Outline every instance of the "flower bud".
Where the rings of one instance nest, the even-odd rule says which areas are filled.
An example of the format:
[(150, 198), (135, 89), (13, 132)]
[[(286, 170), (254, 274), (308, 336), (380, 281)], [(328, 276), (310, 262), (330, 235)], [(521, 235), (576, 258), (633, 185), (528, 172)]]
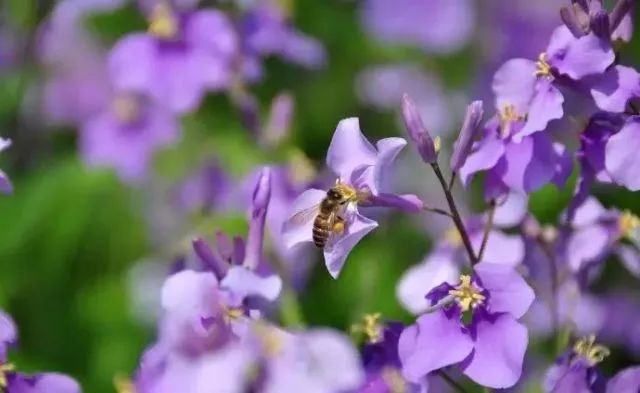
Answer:
[(609, 40), (611, 35), (608, 13), (604, 10), (598, 10), (595, 14), (591, 15), (590, 20), (590, 27), (595, 35), (602, 39)]
[(255, 269), (261, 258), (264, 236), (264, 230), (267, 210), (271, 195), (271, 168), (265, 166), (260, 174), (253, 193), (251, 217), (245, 251), (244, 266), (250, 269)]
[(620, 24), (625, 15), (631, 11), (633, 4), (634, 0), (618, 0), (609, 16), (609, 25), (612, 32), (616, 30)]
[(453, 152), (451, 159), (451, 169), (455, 171), (459, 170), (464, 164), (471, 150), (474, 141), (482, 129), (481, 124), (483, 116), (483, 106), (482, 101), (474, 101), (468, 106), (463, 124), (457, 140), (454, 145)]
[(225, 276), (228, 270), (228, 264), (221, 259), (216, 255), (214, 253), (208, 243), (204, 239), (200, 238), (196, 238), (192, 243), (192, 246), (196, 254), (203, 264), (214, 273), (218, 280), (222, 280)]
[(404, 93), (402, 101), (402, 116), (406, 128), (412, 141), (416, 144), (419, 153), (423, 161), (427, 163), (432, 164), (437, 161), (438, 150), (433, 140), (424, 125), (415, 105), (408, 95)]

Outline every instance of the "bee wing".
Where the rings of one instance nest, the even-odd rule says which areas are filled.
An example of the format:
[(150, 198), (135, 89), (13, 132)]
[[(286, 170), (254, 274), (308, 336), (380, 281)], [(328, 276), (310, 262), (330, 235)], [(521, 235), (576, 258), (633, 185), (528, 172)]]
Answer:
[(288, 218), (284, 225), (303, 225), (314, 219), (317, 215), (319, 211), (320, 203), (315, 205), (301, 211)]

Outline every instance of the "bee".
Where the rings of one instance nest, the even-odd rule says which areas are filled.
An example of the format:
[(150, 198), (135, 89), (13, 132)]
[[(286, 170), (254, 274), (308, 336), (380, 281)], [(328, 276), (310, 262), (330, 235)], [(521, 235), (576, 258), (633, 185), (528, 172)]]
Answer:
[(299, 212), (291, 217), (288, 222), (297, 225), (302, 225), (313, 219), (312, 234), (312, 238), (315, 245), (319, 248), (324, 248), (330, 244), (333, 236), (342, 234), (346, 228), (344, 213), (349, 203), (353, 203), (358, 201), (360, 196), (358, 192), (350, 186), (337, 181), (335, 185), (327, 191), (326, 195), (318, 204)]

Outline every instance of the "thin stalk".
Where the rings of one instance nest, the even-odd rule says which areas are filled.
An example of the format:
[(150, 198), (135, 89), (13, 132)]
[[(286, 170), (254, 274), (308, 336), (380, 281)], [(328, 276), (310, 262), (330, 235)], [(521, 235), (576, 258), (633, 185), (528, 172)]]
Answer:
[(440, 369), (437, 373), (444, 381), (456, 391), (460, 393), (468, 393), (466, 389), (452, 378), (444, 371)]
[(425, 206), (421, 209), (424, 210), (424, 211), (433, 213), (446, 216), (452, 218), (452, 216), (450, 213), (443, 209), (437, 208), (433, 208)]
[(447, 187), (447, 188), (450, 193), (454, 185), (454, 183), (457, 177), (457, 172), (453, 171), (450, 180)]
[(496, 206), (496, 201), (492, 199), (489, 203), (489, 210), (488, 214), (487, 223), (485, 224), (483, 236), (480, 249), (478, 253), (478, 260), (482, 260), (488, 241), (490, 233), (493, 227), (494, 218), (495, 214)]
[(451, 217), (460, 235), (470, 261), (471, 266), (474, 266), (478, 261), (474, 251), (469, 237), (458, 210), (452, 194), (448, 188), (446, 182), (438, 164), (434, 163), (432, 167), (441, 185), (451, 212)]

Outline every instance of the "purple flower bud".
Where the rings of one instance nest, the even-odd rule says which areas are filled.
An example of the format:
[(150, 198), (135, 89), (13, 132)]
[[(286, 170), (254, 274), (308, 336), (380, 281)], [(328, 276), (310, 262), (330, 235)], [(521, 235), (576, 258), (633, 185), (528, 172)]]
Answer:
[(404, 93), (402, 101), (402, 114), (406, 129), (408, 130), (410, 137), (417, 147), (420, 155), (424, 162), (431, 164), (436, 163), (438, 152), (433, 140), (425, 127), (414, 103), (408, 95)]
[(222, 280), (225, 276), (229, 268), (228, 264), (218, 257), (213, 251), (209, 245), (204, 239), (200, 238), (196, 238), (192, 243), (193, 248), (196, 254), (205, 266), (209, 269), (214, 273), (218, 280)]
[(600, 38), (608, 40), (610, 37), (610, 28), (609, 19), (608, 15), (606, 11), (602, 9), (591, 15), (590, 22), (590, 27), (594, 34)]
[(471, 150), (472, 144), (482, 129), (481, 124), (483, 116), (483, 106), (482, 101), (474, 101), (468, 106), (463, 124), (460, 133), (456, 142), (454, 145), (451, 161), (451, 169), (455, 171), (459, 170), (464, 164)]
[(232, 242), (230, 238), (224, 233), (219, 230), (216, 234), (216, 245), (219, 253), (223, 260), (230, 264), (232, 262), (234, 253)]
[(267, 209), (271, 195), (271, 170), (268, 166), (262, 169), (253, 193), (253, 199), (251, 217), (245, 251), (246, 251), (243, 265), (250, 269), (255, 269), (260, 261), (264, 237), (264, 231)]
[(267, 146), (272, 147), (277, 146), (289, 133), (295, 105), (292, 95), (287, 93), (281, 93), (273, 99), (271, 106), (267, 125), (263, 130), (262, 140)]
[(609, 16), (609, 24), (611, 31), (615, 31), (620, 24), (625, 15), (630, 12), (633, 4), (634, 0), (618, 0)]

